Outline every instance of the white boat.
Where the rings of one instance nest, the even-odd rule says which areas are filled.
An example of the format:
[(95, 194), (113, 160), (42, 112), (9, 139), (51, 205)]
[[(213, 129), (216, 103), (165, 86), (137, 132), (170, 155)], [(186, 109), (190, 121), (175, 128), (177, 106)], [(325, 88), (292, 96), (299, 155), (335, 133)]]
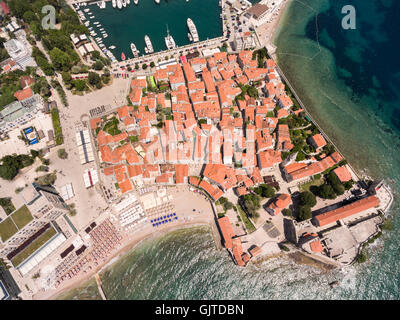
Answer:
[(134, 4), (137, 5), (139, 1), (140, 0), (134, 0)]
[(97, 25), (100, 23), (97, 21), (95, 21), (94, 24)]
[(118, 9), (122, 9), (123, 5), (122, 6), (122, 1), (121, 0), (117, 0), (117, 5)]
[(156, 0), (154, 1), (158, 4), (160, 4), (160, 0)]
[(112, 4), (113, 8), (116, 8), (116, 0), (112, 0)]
[(90, 11), (89, 7), (88, 9), (84, 9), (84, 12), (90, 12)]
[(139, 52), (136, 47), (134, 43), (131, 43), (131, 50), (135, 58), (139, 56)]
[(168, 49), (169, 50), (174, 49), (176, 48), (176, 44), (172, 36), (169, 34), (168, 25), (167, 26), (167, 34), (168, 34), (166, 38), (165, 36), (165, 42), (166, 46)]
[(127, 6), (126, 0), (122, 0), (122, 4), (124, 8), (125, 7)]
[(117, 47), (113, 45), (108, 48), (110, 49), (115, 49)]
[(127, 5), (130, 5), (130, 0), (126, 0)]
[(192, 36), (193, 40), (193, 42), (195, 42), (199, 41), (199, 37), (198, 34), (197, 29), (193, 21), (189, 18), (187, 20), (187, 25)]
[(148, 35), (144, 35), (146, 36), (144, 37), (146, 46), (148, 53), (153, 53), (154, 51), (151, 41)]

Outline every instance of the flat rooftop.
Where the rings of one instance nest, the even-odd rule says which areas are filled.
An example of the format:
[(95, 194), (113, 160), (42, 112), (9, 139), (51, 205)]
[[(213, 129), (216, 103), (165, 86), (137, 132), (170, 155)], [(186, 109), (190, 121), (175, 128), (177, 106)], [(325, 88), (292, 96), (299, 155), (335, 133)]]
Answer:
[(2, 242), (5, 242), (26, 225), (34, 219), (26, 204), (12, 213), (4, 220), (0, 224), (0, 235)]

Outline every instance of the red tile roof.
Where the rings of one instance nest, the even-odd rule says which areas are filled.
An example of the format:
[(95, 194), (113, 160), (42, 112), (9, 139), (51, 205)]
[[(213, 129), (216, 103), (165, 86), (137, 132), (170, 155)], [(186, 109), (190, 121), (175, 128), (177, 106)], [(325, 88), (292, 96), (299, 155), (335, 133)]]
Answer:
[(258, 255), (262, 252), (261, 248), (257, 246), (255, 246), (249, 250), (250, 253), (252, 257), (254, 257)]
[(310, 243), (310, 247), (312, 251), (318, 253), (323, 251), (323, 248), (321, 243), (320, 240), (315, 240)]
[(90, 125), (91, 129), (96, 129), (99, 123), (100, 123), (103, 121), (99, 118), (95, 118), (90, 120)]
[(189, 176), (188, 175), (188, 169), (189, 169), (187, 164), (177, 164), (175, 165), (175, 169), (176, 183), (179, 184), (184, 183), (185, 181), (185, 177)]
[(127, 179), (123, 181), (118, 183), (119, 186), (122, 193), (123, 194), (127, 192), (132, 190), (133, 188), (132, 184), (131, 184), (130, 180)]
[(325, 140), (321, 134), (317, 134), (313, 136), (312, 135), (311, 139), (313, 143), (316, 147), (316, 148), (320, 148), (326, 145), (327, 144)]
[(346, 182), (352, 179), (352, 177), (349, 171), (346, 167), (347, 166), (343, 166), (335, 169), (333, 171), (338, 178), (341, 182)]
[(290, 205), (291, 201), (291, 198), (289, 194), (281, 194), (276, 198), (274, 202), (270, 204), (268, 208), (272, 210), (274, 215), (276, 215), (280, 213), (283, 209)]
[(33, 92), (31, 88), (29, 86), (28, 88), (15, 92), (14, 95), (17, 99), (18, 101), (22, 101), (33, 96)]
[(218, 222), (222, 235), (225, 248), (230, 249), (232, 249), (232, 238), (234, 235), (233, 229), (227, 216), (225, 216), (223, 217), (218, 219)]
[(327, 212), (316, 216), (315, 220), (318, 226), (323, 226), (351, 216), (353, 215), (367, 210), (378, 206), (380, 202), (376, 196), (370, 196), (349, 204), (333, 210)]
[(242, 258), (243, 253), (241, 241), (239, 237), (237, 238), (232, 239), (232, 250), (234, 257), (235, 260), (238, 266), (244, 266), (245, 264)]
[(199, 187), (200, 187), (206, 191), (212, 198), (215, 201), (217, 201), (223, 194), (222, 190), (217, 187), (212, 185), (206, 181), (204, 180), (203, 179), (199, 185)]

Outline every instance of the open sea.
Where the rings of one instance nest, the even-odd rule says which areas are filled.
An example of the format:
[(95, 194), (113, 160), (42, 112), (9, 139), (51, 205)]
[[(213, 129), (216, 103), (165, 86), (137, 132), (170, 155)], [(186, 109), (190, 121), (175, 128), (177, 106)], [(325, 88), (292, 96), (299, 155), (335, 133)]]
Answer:
[[(288, 258), (276, 258), (268, 260), (259, 265), (250, 265), (244, 269), (235, 266), (226, 252), (217, 250), (208, 226), (180, 230), (144, 242), (101, 274), (105, 294), (110, 299), (400, 299), (400, 220), (399, 216), (400, 164), (400, 61), (398, 54), (400, 45), (397, 40), (400, 33), (400, 2), (395, 0), (292, 0), (281, 22), (275, 40), (279, 64), (313, 116), (337, 145), (354, 167), (359, 170), (367, 169), (367, 173), (374, 178), (385, 178), (394, 193), (395, 200), (390, 213), (393, 217), (395, 230), (388, 232), (368, 249), (369, 262), (343, 269), (324, 272), (315, 267), (297, 264)], [(91, 299), (100, 298), (92, 281), (62, 297), (66, 299)], [(341, 28), (342, 6), (351, 4), (356, 8), (356, 30), (345, 30)], [(332, 290), (327, 284), (334, 280), (340, 280), (340, 285)], [(209, 28), (196, 23), (200, 31)], [(214, 15), (210, 7), (207, 12)], [(177, 1), (171, 0), (167, 6)], [(219, 10), (214, 17), (219, 18)]]

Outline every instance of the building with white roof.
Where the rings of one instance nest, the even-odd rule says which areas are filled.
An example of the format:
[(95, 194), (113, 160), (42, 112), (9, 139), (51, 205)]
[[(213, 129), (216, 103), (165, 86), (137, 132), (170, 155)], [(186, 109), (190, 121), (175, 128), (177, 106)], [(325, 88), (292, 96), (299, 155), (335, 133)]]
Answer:
[(35, 61), (32, 57), (30, 52), (28, 48), (24, 43), (20, 41), (15, 39), (12, 39), (4, 43), (4, 47), (7, 51), (10, 56), (22, 70), (26, 70), (26, 67), (30, 66), (32, 67), (36, 67), (37, 65)]

